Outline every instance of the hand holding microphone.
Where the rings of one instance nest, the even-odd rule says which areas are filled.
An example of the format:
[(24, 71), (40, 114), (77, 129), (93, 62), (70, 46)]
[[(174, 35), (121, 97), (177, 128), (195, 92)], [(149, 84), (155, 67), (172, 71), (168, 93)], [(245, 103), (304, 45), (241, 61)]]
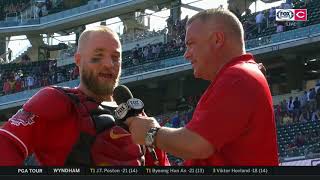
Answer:
[(122, 85), (118, 86), (117, 86), (114, 91), (113, 94), (114, 99), (118, 105), (118, 106), (116, 109), (114, 114), (116, 119), (121, 121), (124, 122), (128, 117), (137, 116), (143, 112), (144, 104), (140, 99), (134, 98), (131, 92), (126, 86)]
[(126, 86), (121, 85), (116, 87), (114, 91), (113, 96), (119, 107), (115, 111), (115, 116), (118, 121), (124, 122), (128, 126), (131, 133), (132, 139), (135, 143), (147, 146), (148, 150), (151, 154), (156, 164), (158, 163), (158, 159), (156, 154), (154, 150), (154, 141), (155, 135), (160, 127), (157, 121), (153, 118), (147, 117), (143, 111), (144, 107), (143, 103), (140, 99), (134, 98), (131, 92)]

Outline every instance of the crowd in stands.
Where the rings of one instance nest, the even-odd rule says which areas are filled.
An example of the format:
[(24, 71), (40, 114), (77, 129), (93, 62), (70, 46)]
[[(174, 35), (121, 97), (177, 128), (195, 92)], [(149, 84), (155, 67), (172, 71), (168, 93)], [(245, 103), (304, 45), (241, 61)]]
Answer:
[(20, 14), (25, 10), (29, 8), (31, 9), (31, 11), (30, 15), (26, 16), (26, 18), (30, 18), (37, 19), (44, 16), (51, 14), (56, 13), (88, 4), (89, 2), (93, 2), (95, 6), (95, 8), (99, 8), (103, 4), (104, 4), (109, 1), (105, 0), (95, 0), (97, 1), (82, 0), (76, 3), (72, 3), (67, 5), (68, 7), (65, 6), (64, 0), (45, 0), (41, 1), (21, 0), (0, 0), (0, 21), (4, 20), (7, 16), (20, 18)]
[(149, 44), (141, 48), (139, 44), (137, 44), (135, 48), (130, 51), (132, 52), (123, 52), (123, 66), (124, 68), (149, 62), (162, 59), (171, 54), (175, 53), (180, 55), (184, 53), (185, 49), (185, 26), (188, 19), (188, 15), (185, 18), (179, 21), (174, 22), (174, 24), (170, 19), (172, 18), (168, 18), (167, 22), (168, 26), (168, 42), (166, 43)]
[(279, 157), (284, 158), (302, 156), (308, 157), (311, 154), (315, 155), (316, 154), (320, 155), (320, 142), (319, 144), (320, 136), (320, 121), (310, 121), (305, 123), (300, 122), (293, 125), (289, 125), (281, 127), (277, 127), (279, 152)]
[(178, 52), (184, 52), (185, 48), (184, 42), (180, 41), (181, 42), (177, 42), (176, 40), (171, 40), (170, 42), (163, 44), (164, 43), (153, 44), (149, 44), (143, 47), (140, 47), (139, 44), (133, 49), (129, 52), (124, 52), (123, 55), (123, 67), (125, 68), (145, 63), (162, 59), (167, 55), (171, 53)]
[(188, 16), (181, 20), (177, 20), (174, 22), (171, 16), (167, 19), (167, 23), (168, 33), (169, 39), (174, 39), (178, 41), (180, 39), (182, 41), (184, 41), (185, 37), (185, 27), (188, 20)]
[(150, 38), (156, 36), (164, 34), (166, 34), (166, 29), (162, 29), (164, 30), (154, 31), (144, 31), (138, 32), (133, 35), (124, 33), (123, 35), (120, 35), (120, 39), (121, 43), (126, 43), (138, 41), (144, 39)]
[[(280, 105), (274, 105), (275, 117), (277, 125), (279, 151), (279, 156), (281, 160), (286, 157), (305, 156), (311, 149), (313, 153), (319, 152), (320, 128), (320, 80), (315, 88), (311, 88), (308, 92), (306, 92), (300, 97), (291, 97), (288, 101), (284, 100)], [(157, 121), (163, 126), (179, 128), (185, 126), (192, 118), (193, 111), (201, 95), (197, 96), (189, 96), (187, 104), (191, 105), (192, 108), (184, 111), (178, 111), (161, 115), (156, 117)], [(183, 160), (172, 155), (168, 154), (169, 159), (172, 164), (178, 166), (183, 164)], [(289, 121), (285, 120), (288, 113), (293, 118)], [(314, 149), (309, 148), (315, 146)], [(312, 112), (308, 110), (313, 109)], [(283, 110), (279, 109), (283, 108)]]
[[(170, 57), (170, 54), (182, 55), (185, 48), (184, 40), (185, 38), (185, 25), (188, 19), (188, 16), (179, 21), (174, 22), (170, 16), (167, 20), (167, 27), (168, 31), (167, 33), (168, 39), (167, 43), (149, 44), (146, 46), (142, 47), (137, 44), (137, 46), (129, 52), (123, 52), (123, 66), (124, 68), (150, 62), (151, 61), (165, 59), (162, 57)], [(239, 13), (238, 16), (243, 24), (245, 31), (246, 40), (250, 39), (290, 30), (301, 27), (306, 22), (299, 22), (291, 24), (288, 24), (288, 22), (276, 22), (275, 19), (276, 8), (288, 9), (289, 8), (305, 8), (316, 3), (312, 0), (307, 0), (303, 1), (297, 0), (287, 0), (278, 7), (273, 7), (260, 12), (251, 13), (250, 8), (246, 10), (244, 15), (242, 17)], [(147, 37), (145, 36), (138, 36), (141, 37)]]
[[(306, 132), (301, 132), (297, 133), (291, 141), (283, 146), (288, 155), (289, 156), (290, 156), (290, 153), (300, 148), (305, 147), (308, 145), (311, 145), (319, 142), (320, 138), (320, 130), (315, 130), (317, 131), (312, 131), (305, 133)], [(305, 153), (307, 152), (303, 152), (303, 156)], [(291, 154), (291, 155), (295, 155), (293, 154)]]
[[(193, 96), (183, 97), (178, 100), (176, 108), (178, 111), (166, 113), (155, 117), (161, 126), (177, 128), (182, 127), (184, 127), (192, 118), (193, 113), (196, 106), (201, 96), (199, 95), (195, 95)], [(171, 165), (178, 166), (182, 166), (183, 164), (183, 159), (179, 158), (176, 157), (170, 154), (168, 154), (168, 158), (171, 164)]]
[(304, 9), (308, 7), (314, 0), (287, 0), (279, 6), (268, 9), (254, 13), (251, 13), (251, 10), (249, 9), (246, 10), (244, 15), (242, 16), (241, 17), (240, 13), (234, 12), (238, 16), (242, 23), (244, 27), (246, 39), (250, 39), (259, 37), (265, 35), (269, 35), (275, 33), (284, 32), (282, 31), (290, 30), (304, 26), (302, 21), (298, 22), (291, 23), (287, 21), (276, 21), (276, 9)]
[(6, 1), (8, 0), (3, 0), (1, 1), (5, 1), (3, 3), (0, 1), (0, 21), (5, 19), (7, 17), (16, 17), (20, 18), (20, 14), (29, 8), (31, 9), (31, 18), (38, 18), (49, 14), (51, 10), (55, 12), (56, 8), (60, 9), (60, 11), (64, 9), (62, 8), (61, 8), (63, 1), (63, 0), (60, 1), (54, 0), (33, 1), (29, 0), (12, 0)]
[[(278, 7), (273, 7), (269, 9), (255, 13), (251, 13), (250, 9), (247, 9), (242, 17), (239, 12), (235, 12), (240, 19), (243, 24), (245, 31), (245, 35), (247, 40), (263, 36), (274, 34), (308, 25), (311, 21), (304, 22), (302, 21), (293, 23), (283, 22), (279, 22), (275, 21), (276, 13), (276, 9), (279, 8), (285, 9), (292, 8), (304, 8), (312, 6), (319, 6), (320, 9), (320, 3), (313, 0), (287, 0)], [(163, 59), (162, 56), (167, 56), (172, 53), (174, 53), (178, 55), (182, 55), (182, 53), (185, 49), (184, 41), (185, 37), (185, 24), (189, 18), (187, 17), (179, 21), (174, 22), (170, 16), (167, 20), (167, 29), (168, 43), (150, 44), (146, 46), (142, 47), (137, 44), (137, 46), (129, 52), (123, 52), (123, 67), (129, 67), (141, 64), (151, 62), (149, 61), (159, 60)]]
[(0, 85), (2, 85), (2, 95), (6, 95), (23, 91), (55, 84), (75, 79), (77, 79), (79, 75), (78, 69), (74, 65), (62, 67), (58, 68), (55, 60), (49, 60), (51, 61), (30, 62), (26, 62), (18, 64), (17, 63), (13, 64), (6, 64), (6, 66), (2, 65), (0, 72)]
[(314, 144), (319, 143), (320, 137), (320, 123), (320, 80), (314, 88), (309, 89), (309, 91), (305, 91), (301, 96), (293, 97), (286, 99), (282, 100), (280, 104), (274, 106), (275, 118), (278, 131), (278, 139), (286, 134), (285, 138), (279, 141), (280, 156), (292, 156), (303, 155), (307, 152), (304, 152), (309, 146)]
[(275, 113), (275, 117), (277, 125), (280, 126), (288, 125), (296, 123), (303, 123), (309, 121), (316, 121), (320, 120), (320, 93), (319, 86), (320, 88), (320, 83), (318, 83), (316, 87), (312, 88), (308, 91), (304, 91), (303, 95), (299, 97), (291, 97), (287, 100), (288, 99), (284, 99), (279, 105), (275, 105), (274, 107)]
[(4, 20), (7, 17), (18, 16), (27, 6), (30, 2), (30, 0), (2, 0), (4, 1), (0, 1), (0, 20)]
[(52, 1), (50, 0), (46, 0), (43, 2), (37, 2), (32, 5), (32, 8), (33, 18), (38, 18), (49, 14), (49, 12), (52, 8)]

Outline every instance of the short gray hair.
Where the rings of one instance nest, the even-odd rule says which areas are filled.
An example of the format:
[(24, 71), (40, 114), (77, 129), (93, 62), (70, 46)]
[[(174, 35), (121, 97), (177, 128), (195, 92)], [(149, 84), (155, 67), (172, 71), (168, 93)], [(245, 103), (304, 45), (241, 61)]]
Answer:
[(188, 26), (194, 22), (195, 20), (199, 20), (204, 23), (210, 22), (208, 21), (210, 20), (214, 20), (221, 23), (225, 27), (229, 30), (233, 32), (235, 36), (241, 37), (243, 40), (244, 36), (244, 32), (242, 24), (238, 18), (230, 11), (222, 8), (216, 8), (212, 9), (208, 9), (200, 12), (193, 16), (188, 20), (187, 25)]

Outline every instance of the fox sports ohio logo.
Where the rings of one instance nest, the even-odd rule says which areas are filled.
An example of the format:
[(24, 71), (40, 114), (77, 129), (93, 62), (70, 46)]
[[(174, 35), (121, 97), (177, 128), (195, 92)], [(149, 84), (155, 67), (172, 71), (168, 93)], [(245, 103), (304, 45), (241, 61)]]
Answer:
[(276, 9), (276, 21), (294, 21), (294, 11), (293, 11), (290, 9)]
[(307, 9), (276, 9), (276, 21), (307, 21)]

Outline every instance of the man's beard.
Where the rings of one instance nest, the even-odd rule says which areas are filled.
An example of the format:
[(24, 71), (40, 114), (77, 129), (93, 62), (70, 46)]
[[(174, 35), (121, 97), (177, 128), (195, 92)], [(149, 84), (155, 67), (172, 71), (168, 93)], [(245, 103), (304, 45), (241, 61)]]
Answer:
[(99, 82), (98, 77), (95, 77), (92, 72), (89, 72), (83, 69), (82, 72), (81, 81), (85, 84), (86, 88), (92, 92), (96, 95), (101, 96), (112, 95), (113, 93), (114, 88), (118, 85), (118, 80), (119, 80), (118, 76), (114, 81), (105, 82), (103, 83)]

